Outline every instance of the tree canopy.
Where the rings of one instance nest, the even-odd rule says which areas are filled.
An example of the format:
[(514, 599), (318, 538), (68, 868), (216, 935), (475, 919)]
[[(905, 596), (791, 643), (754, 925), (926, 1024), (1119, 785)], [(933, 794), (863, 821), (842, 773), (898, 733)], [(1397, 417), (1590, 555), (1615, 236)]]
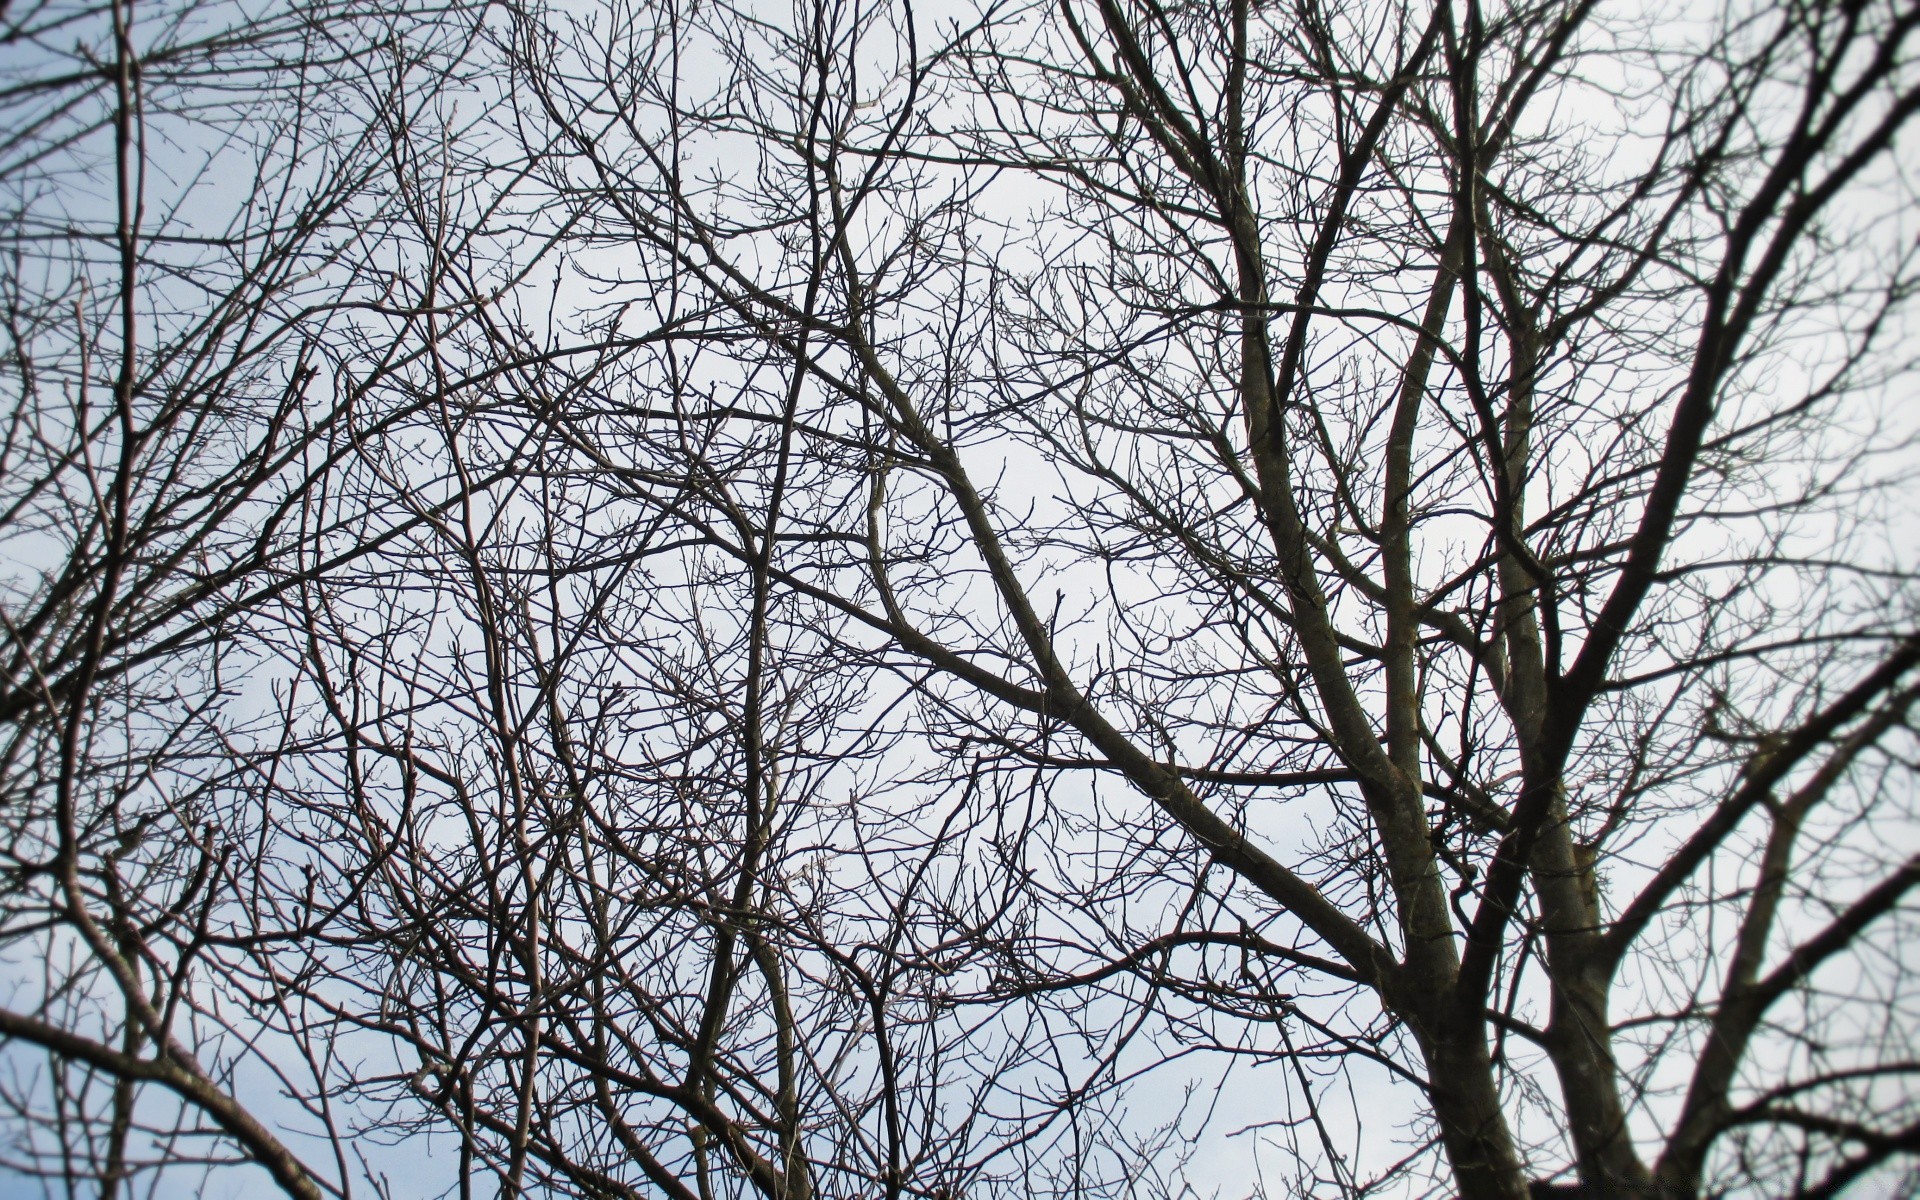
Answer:
[(399, 0), (20, 0), (0, 9), (5, 431), (0, 440), (0, 1105), (5, 1169), (63, 1195), (169, 1194), (229, 1175), (296, 1195), (674, 1197), (1781, 1196), (1920, 1186), (1920, 810), (1915, 159), (1920, 10), (1911, 0), (1743, 0), (1664, 11), (1585, 0), (1052, 0), (417, 4)]

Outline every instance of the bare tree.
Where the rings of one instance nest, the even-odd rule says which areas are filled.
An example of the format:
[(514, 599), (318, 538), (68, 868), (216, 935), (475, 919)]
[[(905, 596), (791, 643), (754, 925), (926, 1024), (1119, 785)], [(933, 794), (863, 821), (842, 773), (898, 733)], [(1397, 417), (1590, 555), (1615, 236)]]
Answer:
[[(307, 571), (283, 647), (299, 677), (285, 695), (295, 733), (281, 755), (287, 860), (324, 864), (280, 904), (328, 914), (307, 942), (278, 944), (260, 957), (300, 1008), (309, 1040), (392, 1047), (385, 1069), (369, 1071), (342, 1051), (331, 1083), (389, 1137), (452, 1131), (459, 1151), (445, 1187), (603, 1196), (903, 1196), (1032, 1177), (1025, 1142), (1058, 1142), (1051, 1125), (1100, 1119), (1095, 1105), (1023, 1104), (1019, 1090), (1072, 1072), (1028, 1057), (1047, 1045), (998, 1009), (956, 1019), (950, 980), (974, 955), (963, 921), (981, 907), (976, 883), (955, 867), (980, 841), (984, 795), (951, 796), (902, 741), (912, 686), (850, 646), (844, 615), (777, 578), (783, 548), (833, 537), (811, 507), (836, 454), (800, 407), (811, 380), (775, 352), (741, 368), (729, 317), (666, 285), (634, 306), (619, 300), (569, 340), (541, 323), (558, 299), (514, 287), (578, 236), (542, 186), (499, 192), (460, 168), (415, 179), (429, 203), (415, 227), (443, 297), (469, 296), (483, 317), (433, 340), (433, 353), (362, 397), (386, 431), (339, 474), (367, 521), (336, 536), (368, 546), (388, 527), (379, 497), (396, 497), (413, 524), (349, 566)], [(647, 69), (616, 42), (599, 62), (624, 74)], [(524, 258), (498, 256), (510, 230), (533, 230)]]
[(417, 349), (382, 309), (376, 245), (391, 205), (389, 128), (432, 97), (426, 85), (463, 40), (445, 13), (343, 3), (284, 7), (113, 3), (22, 3), (0, 8), (0, 196), (4, 196), (5, 423), (0, 442), (0, 783), (0, 940), (8, 961), (1, 1017), (10, 1170), (111, 1198), (154, 1183), (154, 1168), (251, 1161), (291, 1195), (316, 1197), (332, 1186), (305, 1158), (337, 1130), (310, 1063), (279, 1037), (276, 994), (246, 967), (258, 944), (307, 932), (259, 902), (258, 847), (274, 822), (271, 758), (285, 728), (260, 676), (257, 618), (300, 581), (301, 560), (285, 556), (331, 518), (324, 482), (346, 452), (354, 384)]
[[(1101, 990), (1157, 1024), (1160, 1043), (1385, 1074), (1420, 1116), (1407, 1158), (1355, 1160), (1322, 1081), (1290, 1075), (1302, 1184), (1351, 1194), (1414, 1178), (1476, 1198), (1560, 1187), (1600, 1194), (1831, 1193), (1915, 1147), (1909, 1002), (1916, 637), (1906, 503), (1911, 425), (1887, 404), (1904, 378), (1914, 253), (1896, 150), (1919, 101), (1910, 6), (1731, 5), (1681, 28), (1594, 7), (1101, 3), (988, 7), (952, 26), (898, 7), (802, 6), (793, 13), (612, 9), (567, 37), (551, 16), (523, 21), (518, 96), (551, 159), (546, 175), (611, 303), (685, 295), (723, 369), (594, 392), (540, 390), (525, 410), (626, 495), (795, 597), (837, 612), (843, 653), (912, 682), (923, 771), (1049, 815), (999, 862), (1006, 902), (967, 921), (982, 1005)], [(795, 527), (785, 540), (686, 505), (683, 479), (772, 472), (793, 454)], [(803, 443), (763, 435), (748, 466), (686, 435), (638, 456), (610, 428), (685, 428), (656, 390), (750, 430), (799, 429)], [(772, 357), (790, 385), (744, 391)]]
[[(1820, 1195), (1908, 1171), (1920, 1141), (1914, 1082), (1915, 699), (1920, 698), (1910, 386), (1915, 197), (1900, 154), (1920, 99), (1913, 4), (1747, 2), (1671, 16), (1556, 3), (1080, 0), (935, 13), (856, 0), (779, 6), (607, 2), (449, 14), (326, 8), (208, 36), (190, 7), (145, 43), (127, 6), (6, 18), (30, 55), (14, 90), (12, 367), (21, 381), (5, 468), (7, 933), (40, 974), (8, 977), (7, 1053), (53, 1064), (9, 1089), (28, 1169), (113, 1194), (143, 1164), (199, 1162), (205, 1121), (290, 1192), (819, 1197), (1172, 1194), (1194, 1187), (1190, 1140), (1250, 1128), (1283, 1152), (1294, 1194)], [(205, 115), (207, 72), (237, 60), (258, 72), (208, 122), (259, 164), (233, 227), (216, 236), (151, 202), (157, 113)], [(435, 1145), (453, 1150), (390, 1178), (372, 1144)]]

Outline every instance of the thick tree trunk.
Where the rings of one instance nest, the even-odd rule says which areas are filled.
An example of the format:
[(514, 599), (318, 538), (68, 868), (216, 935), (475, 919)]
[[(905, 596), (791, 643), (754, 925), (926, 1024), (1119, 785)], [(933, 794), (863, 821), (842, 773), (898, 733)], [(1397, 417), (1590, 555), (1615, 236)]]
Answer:
[(1462, 1200), (1525, 1200), (1530, 1191), (1500, 1103), (1487, 1042), (1485, 1023), (1455, 1018), (1442, 1019), (1420, 1038), (1428, 1069), (1430, 1100)]
[(1597, 952), (1600, 917), (1591, 856), (1571, 840), (1564, 801), (1557, 801), (1535, 854), (1534, 875), (1542, 906), (1552, 984), (1548, 1050), (1557, 1075), (1582, 1183), (1603, 1195), (1627, 1198), (1651, 1194), (1652, 1176), (1630, 1140), (1614, 1054), (1609, 1010), (1610, 968)]

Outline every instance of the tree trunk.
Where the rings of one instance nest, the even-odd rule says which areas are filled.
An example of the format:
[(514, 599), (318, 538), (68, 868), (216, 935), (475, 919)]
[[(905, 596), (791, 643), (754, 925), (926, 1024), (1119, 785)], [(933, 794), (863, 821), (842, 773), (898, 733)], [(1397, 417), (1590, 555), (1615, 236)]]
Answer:
[(1527, 1183), (1499, 1099), (1483, 1021), (1450, 1016), (1437, 1022), (1420, 1038), (1428, 1069), (1430, 1099), (1445, 1149), (1457, 1181), (1461, 1200), (1524, 1200), (1528, 1195)]

